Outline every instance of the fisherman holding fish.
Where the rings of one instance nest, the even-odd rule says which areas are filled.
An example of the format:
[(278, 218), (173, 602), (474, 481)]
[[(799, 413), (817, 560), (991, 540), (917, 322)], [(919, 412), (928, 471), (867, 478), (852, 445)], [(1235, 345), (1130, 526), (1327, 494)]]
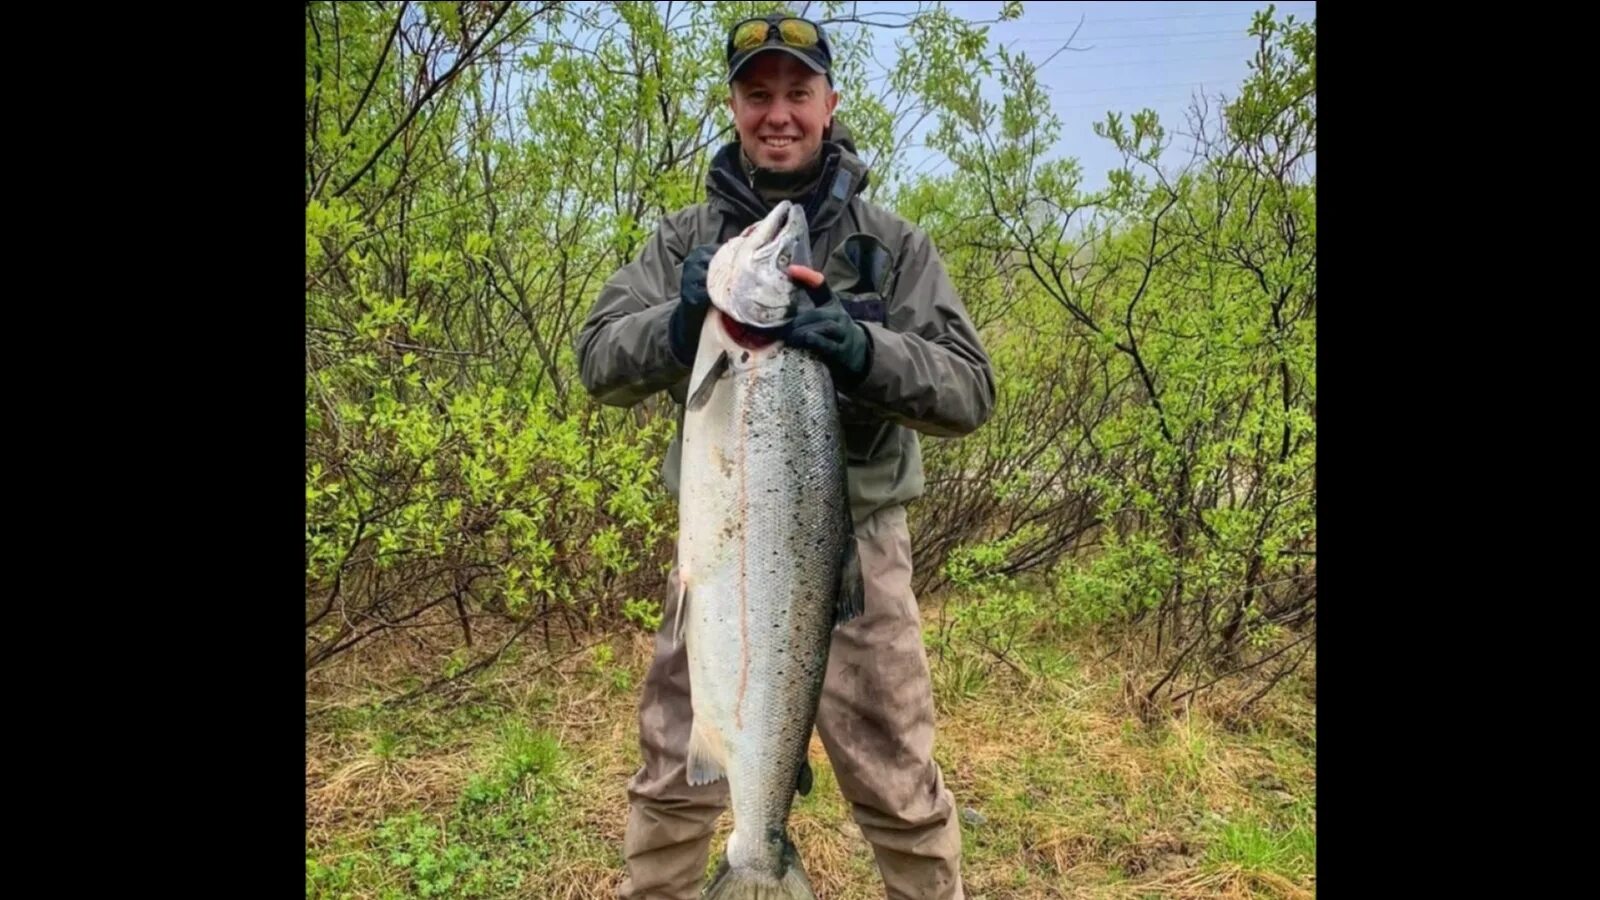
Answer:
[[(822, 643), (816, 691), (797, 681), (793, 706), (815, 699), (815, 728), (892, 898), (962, 898), (958, 812), (933, 756), (934, 704), (912, 575), (905, 506), (925, 488), (917, 433), (946, 437), (970, 434), (991, 415), (995, 394), (991, 364), (930, 238), (913, 224), (861, 196), (869, 175), (846, 130), (832, 118), (837, 103), (828, 38), (816, 22), (775, 14), (734, 24), (727, 38), (729, 101), (738, 138), (715, 154), (707, 179), (708, 200), (666, 216), (639, 256), (608, 279), (576, 341), (581, 378), (599, 401), (625, 408), (665, 389), (684, 409), (702, 442), (735, 426), (719, 419), (710, 430), (693, 416), (724, 415), (789, 393), (753, 390), (750, 374), (802, 370), (759, 367), (767, 356), (802, 350), (824, 366), (836, 395), (827, 415), (837, 441), (805, 435), (809, 454), (838, 444), (845, 466), (838, 502), (848, 553), (828, 555), (825, 578), (854, 581), (858, 595), (839, 587), (839, 616), (818, 631), (800, 607), (818, 591), (766, 589), (782, 603), (753, 609), (769, 618), (784, 611), (782, 635), (816, 634)], [(736, 466), (805, 466), (802, 456), (759, 455), (784, 429), (767, 426), (765, 442), (685, 449), (682, 426), (665, 459), (662, 477), (692, 520), (685, 485), (702, 497), (725, 479), (729, 514), (751, 518), (682, 538), (640, 707), (641, 767), (627, 785), (631, 809), (624, 846), (628, 872), (619, 894), (624, 898), (695, 897), (701, 889), (717, 821), (729, 804), (753, 758), (732, 736), (768, 704), (781, 714), (784, 694), (770, 687), (801, 672), (752, 671), (750, 632), (745, 590), (712, 572), (685, 571), (685, 551), (712, 560), (721, 542), (748, 550), (757, 515), (781, 515), (751, 489), (782, 491)], [(725, 868), (798, 865), (782, 830), (794, 781), (758, 834), (742, 833), (739, 810)], [(749, 272), (756, 262), (787, 275), (800, 302), (770, 313), (778, 324), (770, 328)], [(742, 870), (722, 879), (722, 896), (809, 897), (776, 873), (763, 889), (745, 886)], [(764, 571), (792, 581), (818, 569), (794, 548)], [(824, 546), (829, 538), (820, 519), (772, 547)], [(720, 665), (731, 674), (693, 693), (691, 667), (704, 676)], [(694, 652), (726, 638), (722, 655), (690, 661)], [(804, 750), (777, 756), (804, 767)], [(729, 722), (710, 720), (735, 702)], [(830, 583), (825, 600), (831, 617), (836, 598)], [(790, 385), (829, 384), (795, 376)], [(796, 783), (809, 791), (809, 767)]]

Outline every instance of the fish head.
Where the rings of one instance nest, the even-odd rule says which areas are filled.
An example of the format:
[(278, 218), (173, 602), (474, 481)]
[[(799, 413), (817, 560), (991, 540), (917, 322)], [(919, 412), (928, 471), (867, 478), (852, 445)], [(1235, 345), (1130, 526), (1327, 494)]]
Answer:
[(802, 309), (810, 305), (808, 294), (788, 274), (789, 265), (811, 265), (809, 229), (804, 208), (786, 200), (779, 203), (764, 219), (724, 244), (713, 258), (708, 274), (708, 287), (712, 302), (729, 328), (759, 342), (776, 341), (775, 331), (780, 330)]

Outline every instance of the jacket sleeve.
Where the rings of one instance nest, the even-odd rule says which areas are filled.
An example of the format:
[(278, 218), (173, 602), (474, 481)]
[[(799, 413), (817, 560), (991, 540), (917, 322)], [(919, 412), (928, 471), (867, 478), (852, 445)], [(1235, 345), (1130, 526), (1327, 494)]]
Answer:
[(906, 241), (897, 270), (887, 327), (864, 321), (871, 343), (869, 369), (863, 381), (847, 395), (853, 401), (873, 406), (907, 427), (933, 436), (952, 437), (969, 434), (989, 419), (995, 403), (995, 389), (990, 360), (934, 246), (923, 231), (913, 230)]
[(581, 379), (586, 389), (603, 404), (629, 407), (689, 376), (691, 369), (679, 363), (670, 350), (668, 325), (679, 299), (682, 260), (689, 253), (674, 219), (664, 219), (636, 259), (621, 268), (606, 281), (577, 337), (575, 347)]

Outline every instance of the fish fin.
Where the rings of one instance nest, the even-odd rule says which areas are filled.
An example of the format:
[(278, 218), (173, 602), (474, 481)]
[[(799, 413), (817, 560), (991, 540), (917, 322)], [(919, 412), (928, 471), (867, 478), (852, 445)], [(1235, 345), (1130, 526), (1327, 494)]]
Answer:
[(835, 625), (841, 625), (864, 613), (864, 581), (858, 551), (858, 545), (852, 528), (847, 532), (840, 571), (840, 580), (836, 594)]
[(688, 410), (697, 410), (701, 408), (708, 402), (714, 391), (715, 384), (727, 371), (730, 365), (731, 359), (727, 351), (722, 351), (707, 371), (699, 384), (690, 395), (687, 405)]
[(809, 760), (803, 760), (797, 779), (797, 792), (802, 796), (808, 796), (812, 789), (814, 784), (814, 774), (809, 762)]
[(725, 777), (727, 757), (725, 744), (720, 734), (702, 718), (696, 717), (691, 730), (687, 758), (688, 764), (687, 781), (692, 787), (712, 783)]
[(725, 856), (719, 863), (702, 896), (704, 900), (816, 900), (816, 896), (791, 841), (785, 835), (782, 855), (782, 874), (776, 878), (763, 872), (731, 868)]

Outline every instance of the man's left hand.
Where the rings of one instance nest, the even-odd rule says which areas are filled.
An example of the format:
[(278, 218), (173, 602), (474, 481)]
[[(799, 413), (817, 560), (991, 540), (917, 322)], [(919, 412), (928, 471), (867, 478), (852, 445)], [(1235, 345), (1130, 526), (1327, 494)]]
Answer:
[(861, 383), (870, 367), (871, 341), (865, 329), (848, 314), (820, 272), (805, 266), (791, 265), (788, 270), (791, 278), (807, 290), (817, 308), (800, 313), (789, 326), (785, 339), (788, 344), (812, 351), (828, 366), (839, 389), (848, 391)]

